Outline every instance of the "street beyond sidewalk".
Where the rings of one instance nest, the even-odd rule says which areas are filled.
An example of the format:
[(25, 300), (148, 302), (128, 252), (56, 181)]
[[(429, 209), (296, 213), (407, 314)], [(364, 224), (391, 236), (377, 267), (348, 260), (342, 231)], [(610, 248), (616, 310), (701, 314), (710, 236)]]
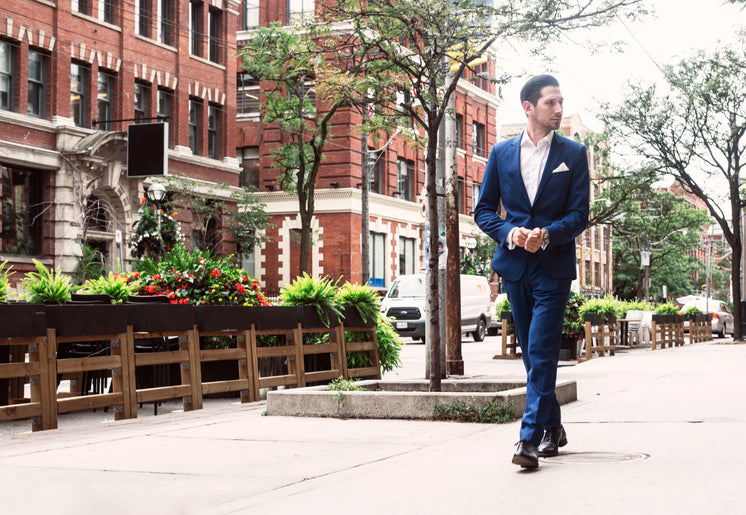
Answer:
[[(166, 413), (117, 423), (100, 413), (86, 422), (68, 423), (61, 417), (59, 430), (8, 434), (0, 424), (0, 494), (2, 513), (156, 513), (160, 514), (243, 513), (330, 513), (334, 512), (414, 514), (427, 513), (445, 514), (544, 511), (556, 513), (743, 513), (746, 503), (741, 491), (746, 448), (737, 442), (746, 429), (744, 404), (746, 345), (705, 343), (664, 350), (635, 349), (560, 369), (559, 378), (577, 380), (579, 400), (562, 408), (569, 444), (558, 458), (543, 459), (537, 472), (524, 471), (510, 462), (520, 423), (496, 425), (417, 421), (313, 419), (263, 416), (264, 402), (244, 405), (224, 400), (209, 401), (202, 411)], [(466, 377), (519, 377), (524, 373), (519, 360), (493, 360), (498, 340), (491, 338), (481, 343), (463, 342)], [(404, 367), (383, 379), (423, 378), (425, 345), (408, 343), (403, 352)]]

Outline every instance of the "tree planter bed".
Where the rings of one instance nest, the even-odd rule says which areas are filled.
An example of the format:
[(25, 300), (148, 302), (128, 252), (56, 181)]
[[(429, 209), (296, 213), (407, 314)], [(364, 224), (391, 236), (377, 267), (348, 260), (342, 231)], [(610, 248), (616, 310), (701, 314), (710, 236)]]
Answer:
[[(375, 380), (360, 381), (355, 384), (368, 391), (329, 391), (326, 386), (311, 387), (288, 390), (272, 391), (267, 394), (267, 414), (275, 416), (293, 416), (359, 418), (426, 419), (431, 418), (435, 403), (446, 405), (458, 401), (473, 406), (483, 406), (496, 397), (513, 406), (517, 418), (521, 416), (525, 407), (526, 382), (512, 381), (446, 380), (442, 381), (442, 392), (428, 392), (428, 380), (394, 382)], [(555, 391), (561, 405), (577, 400), (577, 386), (575, 381), (562, 381), (557, 383)]]

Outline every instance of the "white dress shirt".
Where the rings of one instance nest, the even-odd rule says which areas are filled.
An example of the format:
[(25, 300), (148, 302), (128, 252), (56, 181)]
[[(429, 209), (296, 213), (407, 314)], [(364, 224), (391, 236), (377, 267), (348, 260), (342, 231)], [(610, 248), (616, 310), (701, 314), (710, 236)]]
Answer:
[[(535, 145), (528, 135), (525, 129), (522, 134), (520, 145), (520, 169), (523, 180), (531, 205), (533, 205), (544, 168), (549, 154), (554, 133), (552, 130)], [(516, 227), (508, 233), (507, 247), (512, 251), (515, 247), (512, 237)]]

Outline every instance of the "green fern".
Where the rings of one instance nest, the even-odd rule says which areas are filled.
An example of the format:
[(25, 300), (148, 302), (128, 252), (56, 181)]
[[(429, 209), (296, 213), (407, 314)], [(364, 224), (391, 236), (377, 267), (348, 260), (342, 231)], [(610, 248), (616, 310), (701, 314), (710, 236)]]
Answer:
[(140, 286), (140, 281), (129, 283), (125, 275), (114, 274), (113, 272), (109, 272), (108, 276), (103, 275), (97, 278), (87, 281), (79, 291), (80, 293), (91, 294), (106, 294), (110, 296), (113, 303), (118, 304), (126, 302), (129, 296), (136, 294)]
[(329, 277), (319, 278), (313, 278), (304, 272), (302, 276), (298, 277), (291, 283), (285, 286), (280, 294), (279, 300), (281, 305), (309, 306), (313, 307), (316, 311), (320, 319), (326, 326), (330, 326), (330, 313), (340, 317), (342, 316), (341, 308), (337, 300), (336, 289), (337, 280), (333, 282)]
[(10, 284), (9, 280), (11, 271), (12, 269), (12, 265), (5, 268), (8, 262), (7, 261), (0, 263), (0, 303), (7, 303), (8, 294), (10, 289)]
[(376, 291), (368, 285), (346, 283), (337, 291), (337, 300), (340, 305), (345, 306), (351, 306), (356, 308), (362, 319), (366, 324), (370, 320), (375, 320), (380, 310), (380, 302)]
[(22, 282), (25, 292), (25, 298), (33, 303), (62, 303), (70, 301), (71, 297), (72, 283), (70, 277), (63, 274), (59, 268), (51, 270), (38, 260), (33, 260), (38, 272), (28, 272)]

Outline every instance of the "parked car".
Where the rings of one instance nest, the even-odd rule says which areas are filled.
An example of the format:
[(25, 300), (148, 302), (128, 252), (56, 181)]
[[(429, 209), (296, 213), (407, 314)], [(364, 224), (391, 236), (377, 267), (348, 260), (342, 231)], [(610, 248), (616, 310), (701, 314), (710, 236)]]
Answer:
[(712, 332), (717, 334), (719, 338), (724, 338), (728, 334), (734, 334), (734, 321), (733, 316), (728, 306), (725, 302), (711, 298), (702, 297), (690, 301), (686, 303), (681, 307), (680, 312), (684, 312), (691, 307), (695, 307), (703, 313), (710, 313), (712, 316)]
[[(407, 336), (424, 341), (425, 336), (426, 314), (426, 277), (423, 273), (412, 275), (402, 275), (395, 280), (382, 300), (381, 309), (384, 315), (393, 319), (392, 323), (400, 336)], [(460, 281), (461, 287), (461, 333), (471, 333), (474, 340), (478, 342), (484, 340), (487, 328), (491, 324), (493, 315), (490, 302), (490, 288), (487, 279), (481, 276), (467, 275), (461, 275)]]

